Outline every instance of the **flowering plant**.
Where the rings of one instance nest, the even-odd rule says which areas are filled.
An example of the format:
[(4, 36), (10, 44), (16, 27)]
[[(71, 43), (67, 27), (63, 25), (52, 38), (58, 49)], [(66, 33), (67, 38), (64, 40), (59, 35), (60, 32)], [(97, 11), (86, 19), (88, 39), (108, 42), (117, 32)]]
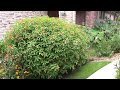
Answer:
[(23, 20), (18, 21), (12, 26), (11, 31), (7, 33), (5, 38), (2, 45), (5, 47), (3, 50), (1, 50), (4, 57), (5, 64), (6, 76), (7, 78), (24, 79), (28, 79), (26, 78), (32, 79), (36, 79), (40, 78), (47, 79), (57, 78), (61, 78), (67, 73), (72, 70), (73, 70), (78, 66), (80, 66), (86, 62), (87, 58), (86, 52), (89, 40), (86, 34), (79, 29), (76, 25), (68, 23), (64, 20), (55, 18), (43, 17), (36, 17), (34, 18), (27, 18)]

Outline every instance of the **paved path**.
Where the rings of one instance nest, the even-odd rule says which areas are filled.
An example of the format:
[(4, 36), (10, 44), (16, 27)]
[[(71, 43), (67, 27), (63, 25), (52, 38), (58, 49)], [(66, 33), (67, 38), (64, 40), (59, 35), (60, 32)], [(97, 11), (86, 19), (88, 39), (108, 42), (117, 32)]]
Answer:
[(86, 79), (117, 79), (115, 78), (116, 76), (116, 71), (117, 69), (115, 65), (119, 63), (119, 61), (117, 60), (115, 61), (114, 61), (100, 69), (93, 74), (89, 77)]

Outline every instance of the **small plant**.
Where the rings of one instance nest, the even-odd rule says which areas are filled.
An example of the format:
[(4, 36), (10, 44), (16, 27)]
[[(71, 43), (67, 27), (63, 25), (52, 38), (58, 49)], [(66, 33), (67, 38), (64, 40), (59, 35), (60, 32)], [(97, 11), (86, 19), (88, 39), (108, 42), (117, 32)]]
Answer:
[(116, 78), (119, 79), (120, 79), (120, 60), (119, 63), (115, 65), (117, 69), (116, 74), (117, 72)]
[(117, 77), (115, 78), (120, 79), (120, 68), (117, 72)]
[(108, 29), (109, 27), (110, 22), (111, 20), (107, 18), (103, 20), (97, 19), (95, 20), (95, 24), (94, 28), (95, 28), (100, 31), (104, 31)]

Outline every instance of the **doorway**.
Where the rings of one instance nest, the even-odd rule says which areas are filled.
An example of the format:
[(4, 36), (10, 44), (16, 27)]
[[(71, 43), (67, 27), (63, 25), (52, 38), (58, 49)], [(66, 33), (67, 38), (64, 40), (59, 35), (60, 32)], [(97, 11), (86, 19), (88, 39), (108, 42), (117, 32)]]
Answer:
[(48, 11), (48, 16), (51, 17), (59, 17), (59, 12), (57, 11)]

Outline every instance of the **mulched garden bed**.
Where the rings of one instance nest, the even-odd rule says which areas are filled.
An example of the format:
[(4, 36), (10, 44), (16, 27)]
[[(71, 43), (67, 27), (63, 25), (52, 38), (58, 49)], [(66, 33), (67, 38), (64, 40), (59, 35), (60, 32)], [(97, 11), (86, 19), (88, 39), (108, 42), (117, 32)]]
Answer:
[(110, 57), (92, 57), (91, 56), (90, 61), (96, 61), (94, 62), (99, 61), (112, 61), (120, 59), (120, 53), (116, 53)]

